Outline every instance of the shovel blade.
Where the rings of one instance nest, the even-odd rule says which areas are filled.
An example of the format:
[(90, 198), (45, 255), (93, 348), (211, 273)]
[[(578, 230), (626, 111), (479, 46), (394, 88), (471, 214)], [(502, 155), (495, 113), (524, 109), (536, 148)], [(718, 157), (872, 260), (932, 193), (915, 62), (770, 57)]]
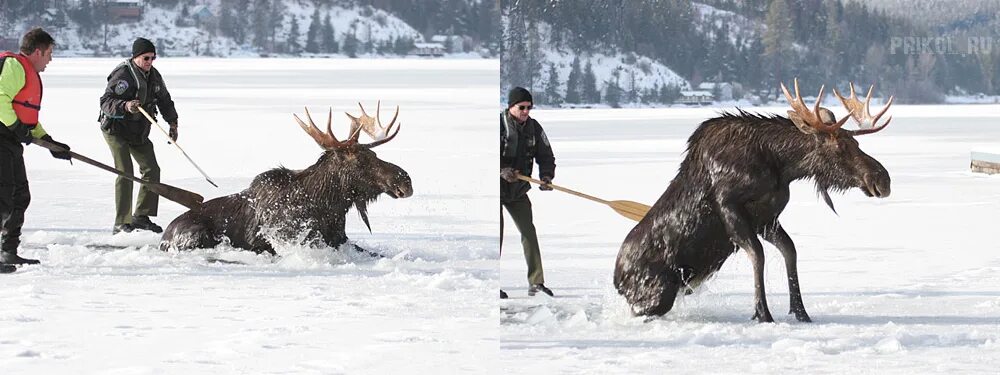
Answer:
[(199, 207), (203, 203), (204, 199), (201, 195), (162, 183), (143, 182), (143, 184), (153, 192), (169, 200), (173, 201), (186, 207), (192, 209)]

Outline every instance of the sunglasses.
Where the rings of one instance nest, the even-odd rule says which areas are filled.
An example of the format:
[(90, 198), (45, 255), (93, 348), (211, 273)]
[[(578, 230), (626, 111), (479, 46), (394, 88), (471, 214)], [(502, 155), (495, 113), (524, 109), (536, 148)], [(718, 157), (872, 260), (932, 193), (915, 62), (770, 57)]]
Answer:
[(143, 56), (143, 61), (148, 61), (155, 60), (156, 58), (155, 54), (154, 56)]
[(522, 111), (526, 110), (530, 110), (534, 107), (531, 105), (526, 106), (522, 105), (520, 105), (516, 107)]

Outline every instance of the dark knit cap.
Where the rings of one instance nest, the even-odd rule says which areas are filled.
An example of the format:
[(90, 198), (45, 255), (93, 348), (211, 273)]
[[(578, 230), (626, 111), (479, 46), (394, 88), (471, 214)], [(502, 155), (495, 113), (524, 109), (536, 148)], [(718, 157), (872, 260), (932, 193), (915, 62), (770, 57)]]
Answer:
[(526, 101), (529, 102), (533, 102), (532, 96), (530, 92), (526, 89), (522, 87), (513, 87), (508, 94), (508, 108), (518, 103)]
[(133, 58), (148, 52), (156, 53), (156, 49), (154, 45), (150, 40), (141, 37), (136, 39), (133, 43), (132, 48), (132, 56)]

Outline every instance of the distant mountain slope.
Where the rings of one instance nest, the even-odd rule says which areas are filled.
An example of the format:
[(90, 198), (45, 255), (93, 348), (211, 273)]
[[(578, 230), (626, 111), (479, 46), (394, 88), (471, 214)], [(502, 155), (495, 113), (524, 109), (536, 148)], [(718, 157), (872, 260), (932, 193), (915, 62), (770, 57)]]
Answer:
[(937, 29), (943, 29), (949, 31), (964, 30), (980, 27), (996, 27), (1000, 18), (1000, 1), (992, 0), (964, 0), (960, 1), (950, 0), (848, 0), (863, 4), (875, 9), (884, 11), (893, 16), (903, 18), (915, 23)]
[[(683, 79), (691, 87), (705, 87), (701, 83), (721, 83), (733, 89), (734, 99), (767, 100), (778, 97), (777, 84), (799, 78), (805, 91), (816, 92), (822, 84), (843, 88), (850, 82), (876, 85), (876, 96), (895, 95), (899, 103), (941, 103), (947, 95), (1000, 94), (1000, 44), (1000, 2), (993, 0), (950, 1), (936, 0), (838, 0), (822, 1), (788, 0), (633, 0), (626, 2), (580, 2), (537, 0), (521, 0), (502, 3), (502, 86), (531, 85), (537, 90), (550, 88), (554, 82), (564, 85), (569, 80), (565, 73), (567, 56), (579, 56), (584, 65), (591, 56), (620, 56), (616, 62), (605, 58), (600, 66), (611, 66), (610, 72), (619, 72), (617, 78), (595, 72), (600, 98), (595, 95), (581, 103), (646, 103), (650, 95), (621, 96), (631, 78), (622, 85), (622, 74), (631, 75), (633, 61), (647, 61), (644, 66), (660, 66)], [(647, 69), (642, 69), (640, 89), (655, 86), (647, 81), (673, 81), (667, 73), (646, 77)], [(992, 41), (994, 48), (971, 48), (971, 41)], [(952, 44), (945, 50), (924, 42), (931, 39)], [(649, 104), (672, 102), (666, 96)], [(572, 96), (565, 86), (562, 98)]]
[[(9, 39), (15, 39), (32, 26), (43, 25), (57, 36), (59, 52), (70, 55), (125, 54), (132, 40), (140, 35), (158, 42), (164, 53), (174, 55), (253, 56), (264, 54), (280, 54), (403, 55), (413, 50), (417, 43), (436, 42), (439, 53), (463, 53), (470, 56), (495, 54), (494, 38), (497, 31), (490, 32), (463, 24), (465, 19), (447, 19), (447, 24), (438, 17), (428, 17), (418, 13), (427, 9), (411, 9), (394, 0), (371, 1), (251, 0), (150, 0), (129, 2), (140, 6), (142, 15), (138, 22), (112, 23), (105, 20), (103, 2), (92, 0), (36, 0), (40, 5), (34, 2), (17, 3), (0, 11), (0, 19), (7, 27), (1, 33)], [(453, 4), (456, 13), (477, 19), (495, 15), (495, 6), (480, 0), (446, 0)], [(419, 24), (420, 30), (403, 19), (409, 19)], [(431, 37), (438, 34), (447, 36), (432, 41)]]

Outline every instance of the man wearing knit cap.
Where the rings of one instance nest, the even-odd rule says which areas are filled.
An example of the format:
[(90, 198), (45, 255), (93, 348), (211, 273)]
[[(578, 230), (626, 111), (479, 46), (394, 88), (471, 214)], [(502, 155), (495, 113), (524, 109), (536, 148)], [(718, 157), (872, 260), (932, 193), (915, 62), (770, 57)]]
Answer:
[[(139, 110), (139, 106), (155, 119), (160, 111), (170, 127), (169, 136), (175, 142), (177, 138), (177, 113), (170, 95), (158, 70), (152, 66), (157, 57), (155, 45), (146, 38), (137, 38), (132, 45), (132, 56), (116, 66), (108, 77), (106, 90), (100, 99), (101, 113), (99, 120), (104, 137), (109, 146), (117, 169), (128, 175), (133, 175), (133, 158), (139, 166), (142, 179), (159, 183), (160, 173), (152, 143), (148, 137), (152, 125)], [(116, 212), (113, 233), (130, 232), (137, 229), (160, 233), (163, 229), (151, 221), (150, 216), (157, 216), (159, 196), (140, 185), (134, 213), (131, 204), (133, 183), (129, 180), (119, 177), (115, 184), (115, 200)]]
[[(500, 114), (500, 192), (501, 206), (507, 210), (521, 234), (521, 241), (528, 268), (529, 297), (540, 291), (552, 297), (554, 293), (544, 285), (544, 277), (538, 241), (533, 221), (531, 203), (527, 194), (531, 187), (529, 183), (518, 179), (518, 175), (531, 176), (534, 163), (539, 165), (539, 179), (546, 183), (538, 188), (544, 191), (549, 191), (553, 188), (548, 185), (554, 177), (555, 161), (551, 146), (540, 124), (528, 115), (534, 104), (530, 92), (523, 87), (515, 87), (508, 94), (507, 108)], [(501, 217), (501, 250), (502, 246), (503, 221)], [(501, 298), (506, 298), (506, 293), (501, 290)]]

